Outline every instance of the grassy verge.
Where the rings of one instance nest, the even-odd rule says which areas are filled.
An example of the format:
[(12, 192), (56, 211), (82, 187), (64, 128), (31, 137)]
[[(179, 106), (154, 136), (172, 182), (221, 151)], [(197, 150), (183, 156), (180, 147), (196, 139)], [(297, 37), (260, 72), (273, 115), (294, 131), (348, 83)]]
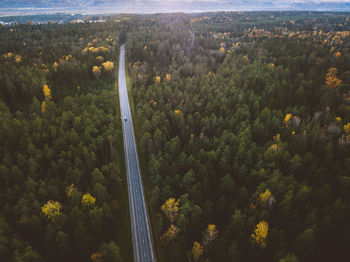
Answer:
[(116, 195), (118, 203), (118, 217), (119, 221), (116, 221), (118, 230), (117, 237), (116, 235), (117, 243), (119, 244), (122, 251), (123, 261), (133, 261), (133, 250), (131, 232), (131, 225), (129, 205), (127, 185), (126, 171), (124, 153), (123, 137), (121, 121), (120, 120), (120, 108), (118, 88), (118, 64), (116, 65), (115, 80), (116, 104), (117, 128), (116, 145), (115, 154), (117, 162), (120, 167), (121, 175), (121, 180), (118, 184)]
[[(150, 204), (147, 200), (150, 196), (149, 191), (149, 179), (147, 167), (147, 164), (144, 158), (140, 155), (138, 150), (138, 156), (144, 191), (146, 204), (150, 222), (151, 237), (153, 242), (154, 252), (156, 262), (157, 261), (163, 261), (159, 255), (160, 254), (160, 250), (158, 245), (154, 238), (154, 234), (152, 228), (154, 228), (154, 223), (155, 219), (151, 219), (155, 217), (155, 215)], [(136, 109), (136, 105), (134, 102), (132, 94), (132, 88), (133, 82), (129, 75), (128, 70), (128, 64), (126, 60), (125, 64), (126, 66), (125, 70), (126, 74), (126, 81), (129, 100), (130, 108), (133, 120), (133, 124), (135, 136), (136, 144), (137, 148), (139, 148), (141, 136), (141, 131), (139, 127), (136, 122), (137, 119), (135, 111)]]

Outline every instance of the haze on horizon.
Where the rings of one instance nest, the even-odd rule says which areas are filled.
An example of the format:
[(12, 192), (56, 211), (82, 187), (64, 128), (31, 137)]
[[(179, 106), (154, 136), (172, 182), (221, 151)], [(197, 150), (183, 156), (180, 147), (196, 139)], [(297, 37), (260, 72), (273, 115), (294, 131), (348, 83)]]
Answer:
[(258, 0), (254, 1), (248, 0), (154, 0), (0, 0), (0, 16), (51, 13), (61, 12), (66, 13), (76, 12), (89, 14), (98, 13), (145, 13), (168, 12), (192, 12), (215, 11), (286, 11), (350, 11), (350, 0), (294, 0), (290, 1), (286, 0)]

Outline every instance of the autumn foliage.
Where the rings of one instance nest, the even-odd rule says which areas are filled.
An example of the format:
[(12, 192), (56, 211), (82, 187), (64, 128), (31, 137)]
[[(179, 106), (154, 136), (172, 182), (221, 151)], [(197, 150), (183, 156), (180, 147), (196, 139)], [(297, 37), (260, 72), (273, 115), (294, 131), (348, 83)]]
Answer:
[(161, 236), (161, 239), (160, 239), (163, 244), (166, 245), (172, 240), (173, 240), (177, 237), (180, 230), (179, 229), (179, 228), (172, 224), (171, 224), (167, 231)]
[(41, 112), (44, 113), (46, 112), (46, 102), (44, 101), (42, 101), (41, 108)]
[(74, 184), (72, 184), (68, 186), (66, 190), (66, 194), (68, 198), (71, 198), (73, 195), (77, 190)]
[(166, 74), (166, 77), (165, 77), (168, 82), (171, 80), (171, 74)]
[(50, 200), (41, 208), (42, 214), (48, 218), (48, 219), (52, 220), (61, 213), (62, 206), (59, 202)]
[(293, 116), (291, 113), (290, 113), (286, 114), (286, 115), (284, 119), (284, 123), (287, 124), (288, 124), (291, 119)]
[(254, 240), (252, 241), (262, 248), (264, 248), (267, 246), (266, 241), (266, 239), (268, 234), (269, 226), (268, 228), (268, 223), (265, 221), (260, 221), (256, 226), (256, 228), (254, 232), (255, 233), (251, 235), (251, 239)]
[(81, 202), (84, 207), (90, 207), (94, 206), (95, 202), (96, 202), (96, 198), (91, 195), (90, 193), (87, 193), (82, 196)]
[(260, 204), (265, 206), (265, 205), (269, 207), (271, 207), (273, 203), (275, 200), (272, 194), (269, 189), (266, 189), (265, 192), (260, 194), (259, 196), (259, 200)]
[(174, 113), (175, 115), (179, 115), (181, 111), (182, 110), (176, 109), (175, 108)]
[(95, 77), (99, 77), (101, 75), (101, 71), (100, 67), (96, 66), (93, 66), (92, 71), (95, 76)]
[(337, 87), (343, 81), (339, 79), (338, 79), (336, 75), (338, 71), (336, 68), (333, 67), (329, 69), (326, 75), (326, 84), (329, 89), (333, 89)]
[(166, 200), (165, 204), (162, 205), (161, 209), (164, 213), (165, 215), (169, 220), (172, 224), (174, 222), (178, 215), (179, 209), (179, 200), (177, 200), (174, 198), (168, 198), (170, 199)]
[(114, 68), (114, 63), (109, 61), (105, 61), (107, 62), (102, 63), (103, 68), (108, 72), (112, 72)]
[(91, 258), (92, 262), (102, 262), (102, 254), (100, 253), (93, 253), (90, 258)]
[(203, 247), (199, 242), (195, 241), (194, 241), (192, 249), (191, 254), (193, 258), (194, 262), (197, 262), (203, 253)]
[(346, 134), (350, 134), (350, 123), (346, 123), (348, 124), (344, 125), (344, 130)]
[(205, 230), (203, 234), (203, 238), (204, 238), (203, 242), (205, 246), (210, 246), (213, 241), (218, 235), (218, 230), (216, 229), (216, 225), (212, 224), (209, 224)]
[(45, 97), (45, 98), (50, 99), (52, 99), (51, 91), (48, 86), (49, 85), (44, 84), (46, 85), (43, 85), (43, 93)]

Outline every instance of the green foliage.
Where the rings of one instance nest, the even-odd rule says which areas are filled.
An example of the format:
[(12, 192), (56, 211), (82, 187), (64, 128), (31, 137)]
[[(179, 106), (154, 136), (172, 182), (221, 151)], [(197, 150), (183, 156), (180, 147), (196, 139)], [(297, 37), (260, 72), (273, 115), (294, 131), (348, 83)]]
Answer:
[[(194, 241), (201, 240), (203, 228), (209, 224), (216, 224), (220, 233), (210, 248), (203, 253), (203, 260), (218, 261), (329, 261), (346, 255), (349, 228), (346, 218), (340, 215), (349, 212), (349, 165), (345, 164), (350, 152), (348, 135), (344, 127), (349, 121), (350, 57), (347, 51), (350, 47), (349, 24), (344, 16), (330, 13), (330, 20), (323, 14), (286, 12), (238, 13), (220, 13), (155, 15), (151, 19), (142, 17), (134, 21), (139, 31), (130, 31), (127, 38), (127, 53), (133, 88), (132, 93), (135, 104), (136, 126), (140, 131), (140, 149), (150, 192), (151, 211), (156, 244), (168, 227), (167, 221), (159, 217), (162, 203), (172, 197), (180, 200), (180, 209), (176, 224), (180, 231), (178, 237), (170, 246), (159, 246), (161, 261), (185, 261)], [(249, 239), (260, 221), (266, 221), (269, 229), (253, 241)], [(331, 67), (337, 70), (336, 88), (327, 88), (327, 72)], [(336, 206), (339, 216), (331, 212)], [(166, 81), (167, 74), (172, 78)]]
[[(350, 233), (348, 218), (350, 210), (349, 112), (350, 88), (349, 22), (344, 13), (280, 12), (219, 12), (200, 14), (121, 15), (108, 17), (106, 23), (60, 24), (0, 26), (0, 203), (0, 261), (87, 261), (91, 259), (106, 261), (121, 261), (121, 243), (116, 243), (116, 236), (123, 225), (116, 223), (120, 217), (115, 186), (121, 186), (121, 170), (115, 159), (117, 131), (117, 107), (112, 75), (104, 69), (96, 77), (92, 71), (93, 65), (103, 69), (105, 61), (116, 63), (120, 43), (125, 41), (135, 110), (135, 126), (139, 131), (139, 147), (148, 195), (154, 240), (158, 246), (160, 261), (186, 261), (186, 252), (192, 249), (195, 240), (205, 247), (198, 261), (337, 261), (346, 256)], [(161, 205), (170, 198), (181, 200), (173, 224), (178, 229), (175, 240), (160, 248), (160, 240), (170, 223), (161, 214)], [(62, 204), (61, 214), (51, 221), (40, 217), (41, 207), (51, 199)], [(267, 221), (269, 230), (264, 241), (266, 247), (262, 249), (249, 238), (260, 221)], [(207, 246), (203, 245), (203, 229), (214, 223), (219, 233)], [(96, 197), (96, 202), (88, 208), (83, 208), (81, 200), (85, 191)], [(51, 98), (44, 98), (43, 85), (49, 86)], [(74, 193), (67, 195), (67, 187), (74, 185)], [(267, 190), (272, 193), (270, 197), (258, 197)]]
[[(117, 39), (119, 32), (114, 27), (114, 23), (103, 24), (64, 24), (30, 25), (20, 24), (12, 26), (0, 26), (0, 144), (0, 185), (0, 261), (36, 262), (47, 261), (89, 261), (92, 250), (96, 250), (104, 243), (110, 243), (106, 248), (109, 257), (121, 252), (116, 244), (116, 232), (122, 232), (115, 222), (120, 218), (120, 213), (109, 205), (116, 200), (116, 187), (120, 180), (120, 167), (115, 158), (116, 153), (117, 119), (118, 109), (113, 77), (105, 73), (97, 81), (91, 73), (92, 65), (103, 63), (96, 58), (97, 54), (83, 54), (82, 49), (91, 42), (96, 46), (105, 46), (110, 51), (103, 53), (105, 61), (116, 61), (119, 47)], [(83, 192), (90, 192), (94, 196), (82, 202)], [(12, 57), (3, 54), (13, 53)], [(45, 106), (41, 112), (43, 102)]]

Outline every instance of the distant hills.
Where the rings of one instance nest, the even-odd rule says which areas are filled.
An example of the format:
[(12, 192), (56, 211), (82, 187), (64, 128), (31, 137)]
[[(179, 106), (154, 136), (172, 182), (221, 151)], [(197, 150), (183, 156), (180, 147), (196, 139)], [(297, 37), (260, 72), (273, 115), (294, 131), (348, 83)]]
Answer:
[(28, 7), (45, 8), (52, 7), (50, 8), (61, 7), (83, 7), (96, 6), (104, 4), (109, 2), (113, 2), (115, 3), (117, 1), (107, 0), (55, 0), (0, 0), (0, 6), (5, 7), (13, 7), (24, 8)]
[(170, 12), (177, 11), (187, 12), (196, 11), (207, 11), (230, 10), (234, 11), (253, 10), (288, 10), (331, 11), (350, 11), (350, 0), (339, 1), (335, 0), (279, 0), (275, 1), (271, 0), (182, 0), (177, 1), (173, 0), (0, 0), (0, 16), (9, 13), (13, 13), (24, 14), (28, 13), (67, 12), (109, 13), (131, 12), (136, 13)]

